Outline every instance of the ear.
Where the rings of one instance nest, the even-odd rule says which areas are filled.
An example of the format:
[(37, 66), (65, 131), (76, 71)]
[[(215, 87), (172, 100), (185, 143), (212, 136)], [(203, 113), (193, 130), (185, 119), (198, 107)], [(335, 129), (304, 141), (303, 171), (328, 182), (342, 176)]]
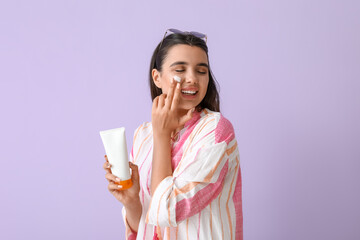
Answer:
[(161, 83), (160, 78), (161, 80), (160, 72), (156, 69), (154, 68), (152, 71), (152, 78), (154, 82), (155, 85), (159, 88), (161, 88)]

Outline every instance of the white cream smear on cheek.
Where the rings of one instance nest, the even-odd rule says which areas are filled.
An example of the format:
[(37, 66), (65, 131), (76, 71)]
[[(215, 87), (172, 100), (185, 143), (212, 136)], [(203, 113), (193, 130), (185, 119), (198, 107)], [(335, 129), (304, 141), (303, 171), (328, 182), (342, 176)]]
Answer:
[(180, 77), (175, 75), (173, 78), (176, 82), (180, 83), (181, 82), (181, 78)]

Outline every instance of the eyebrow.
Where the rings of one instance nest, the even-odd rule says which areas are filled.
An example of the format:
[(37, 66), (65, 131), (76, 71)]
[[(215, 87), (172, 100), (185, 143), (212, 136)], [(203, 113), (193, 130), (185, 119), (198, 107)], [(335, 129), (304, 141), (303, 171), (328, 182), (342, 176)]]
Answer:
[[(178, 61), (173, 63), (169, 66), (172, 67), (178, 65), (190, 65), (186, 62), (182, 61)], [(200, 63), (195, 66), (203, 66), (209, 68), (208, 64), (204, 63)]]

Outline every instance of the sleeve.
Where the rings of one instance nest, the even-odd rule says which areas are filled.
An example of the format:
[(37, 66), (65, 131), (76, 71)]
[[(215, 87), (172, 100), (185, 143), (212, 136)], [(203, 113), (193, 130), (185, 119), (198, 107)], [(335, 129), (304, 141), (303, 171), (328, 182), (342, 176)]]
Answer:
[(137, 128), (134, 132), (133, 135), (133, 142), (132, 147), (130, 153), (130, 158), (129, 158), (132, 163), (135, 163), (135, 159), (136, 160), (134, 155), (135, 153), (136, 155), (136, 150), (134, 154), (134, 151), (134, 150), (138, 148), (137, 144), (137, 140), (140, 134), (141, 129), (144, 127), (145, 123), (142, 124), (138, 127)]
[(126, 211), (124, 206), (122, 209), (122, 213), (123, 219), (125, 226), (125, 240), (136, 240), (137, 234), (136, 232), (132, 231), (132, 230), (128, 224), (126, 218)]
[[(137, 232), (132, 231), (132, 230), (129, 225), (126, 218), (126, 210), (124, 206), (122, 209), (122, 215), (125, 227), (125, 239), (128, 240), (135, 240), (137, 236)], [(133, 163), (135, 163), (134, 154), (134, 149), (136, 149), (136, 141), (140, 130), (141, 130), (145, 123), (143, 123), (134, 131), (133, 138), (133, 142), (130, 154), (129, 155), (129, 161)]]
[(213, 201), (221, 193), (225, 178), (228, 172), (230, 159), (228, 149), (233, 147), (230, 142), (234, 137), (233, 128), (229, 129), (222, 127), (221, 118), (220, 121), (204, 122), (198, 129), (195, 137), (190, 136), (188, 145), (184, 151), (181, 162), (179, 164), (178, 168), (174, 171), (173, 175), (166, 178), (161, 181), (154, 193), (147, 213), (146, 221), (147, 223), (164, 227), (175, 226), (182, 221), (198, 213)]
[(144, 141), (150, 137), (151, 135), (152, 130), (151, 129), (151, 123), (149, 122), (144, 122), (134, 131), (133, 138), (133, 142), (132, 147), (130, 153), (130, 158), (132, 163), (136, 164), (138, 160), (139, 149), (140, 149)]

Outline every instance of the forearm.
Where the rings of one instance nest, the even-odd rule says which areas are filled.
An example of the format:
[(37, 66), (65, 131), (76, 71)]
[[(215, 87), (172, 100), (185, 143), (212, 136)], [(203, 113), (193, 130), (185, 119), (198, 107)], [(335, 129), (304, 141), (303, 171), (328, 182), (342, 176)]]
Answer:
[(170, 134), (166, 134), (164, 135), (154, 135), (154, 140), (153, 159), (152, 164), (151, 187), (151, 193), (152, 195), (155, 191), (159, 183), (165, 178), (172, 175), (171, 155), (171, 151)]
[(137, 232), (140, 220), (142, 213), (142, 206), (139, 198), (138, 200), (131, 204), (131, 206), (125, 207), (126, 211), (126, 219), (128, 224), (133, 231)]

